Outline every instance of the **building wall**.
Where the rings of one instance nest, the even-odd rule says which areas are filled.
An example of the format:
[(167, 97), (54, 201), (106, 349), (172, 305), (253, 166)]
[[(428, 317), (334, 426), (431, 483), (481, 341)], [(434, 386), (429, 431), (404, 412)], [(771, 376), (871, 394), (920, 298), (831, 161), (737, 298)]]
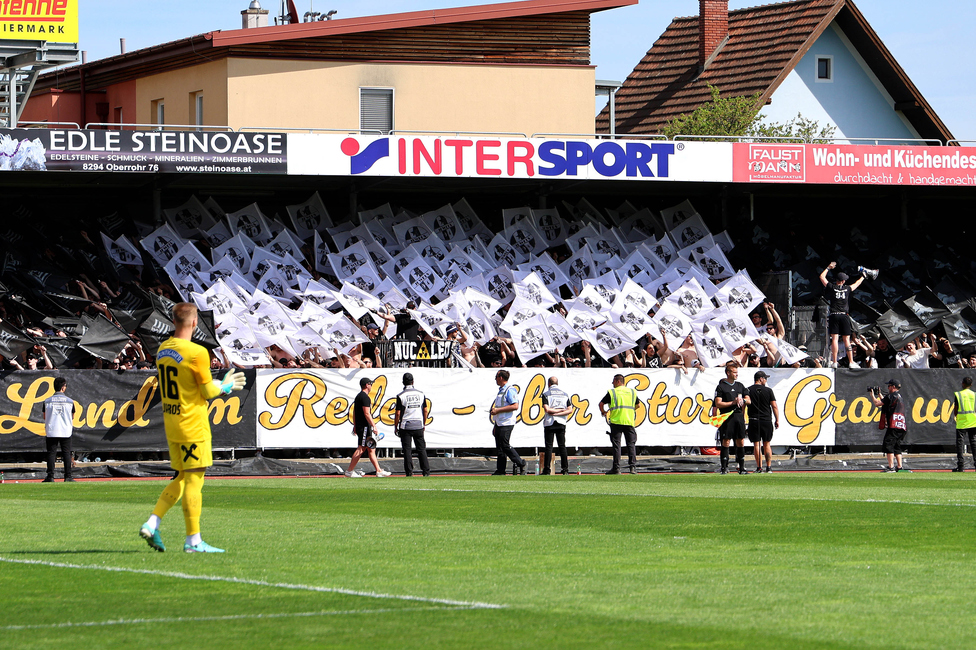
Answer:
[[(804, 117), (818, 121), (821, 126), (831, 125), (836, 127), (835, 137), (860, 138), (892, 138), (913, 139), (919, 137), (902, 113), (894, 111), (894, 101), (861, 58), (836, 23), (825, 31), (772, 96), (772, 103), (763, 109), (762, 115), (770, 121), (787, 122), (802, 113)], [(817, 56), (832, 56), (833, 82), (821, 82), (817, 80)]]
[[(85, 110), (83, 115), (82, 108), (81, 93), (74, 91), (64, 92), (48, 90), (32, 94), (21, 116), (21, 122), (50, 122), (75, 123), (83, 127), (88, 123), (108, 122), (114, 123), (135, 121), (136, 109), (136, 81), (130, 81), (87, 92), (85, 96)], [(107, 113), (99, 115), (99, 104), (107, 104)]]
[(593, 102), (595, 73), (591, 66), (540, 66), (322, 62), (257, 59), (229, 59), (228, 64), (228, 123), (233, 127), (299, 127), (359, 129), (359, 91), (360, 87), (394, 88), (394, 128), (398, 130), (542, 133), (592, 133), (594, 129)]
[(202, 91), (204, 99), (203, 123), (207, 125), (226, 125), (228, 113), (227, 94), (227, 79), (228, 59), (222, 59), (169, 72), (147, 76), (136, 81), (136, 106), (135, 119), (126, 119), (129, 123), (155, 124), (154, 102), (164, 101), (165, 124), (191, 125), (196, 123), (193, 107), (193, 95)]

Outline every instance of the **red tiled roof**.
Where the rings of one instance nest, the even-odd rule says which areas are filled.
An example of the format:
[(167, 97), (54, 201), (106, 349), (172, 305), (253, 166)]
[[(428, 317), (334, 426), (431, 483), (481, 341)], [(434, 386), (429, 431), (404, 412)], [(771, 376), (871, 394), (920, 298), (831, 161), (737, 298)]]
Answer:
[(493, 4), (235, 30), (210, 32), (43, 74), (37, 79), (37, 91), (55, 87), (70, 91), (80, 90), (82, 73), (87, 87), (92, 89), (231, 56), (315, 60), (425, 61), (456, 63), (507, 63), (537, 65), (590, 65), (590, 13), (637, 4), (639, 0), (524, 0)]
[(238, 45), (249, 43), (311, 38), (315, 37), (417, 27), (455, 23), (531, 16), (578, 11), (594, 12), (637, 4), (639, 0), (521, 0), (523, 1), (431, 10), (314, 22), (209, 33), (215, 47)]
[[(699, 66), (699, 16), (675, 18), (615, 94), (616, 133), (658, 134), (671, 119), (691, 112), (710, 99), (708, 84), (718, 87), (723, 96), (748, 96), (759, 92), (764, 103), (835, 19), (897, 102), (915, 105), (904, 113), (922, 137), (946, 140), (953, 137), (901, 68), (851, 0), (796, 0), (789, 2), (729, 11), (729, 38), (702, 72)], [(597, 117), (597, 132), (609, 132), (608, 107)]]
[[(703, 73), (699, 75), (699, 20), (697, 16), (674, 19), (616, 93), (615, 106), (618, 133), (660, 133), (669, 120), (691, 112), (710, 99), (709, 84), (719, 87), (723, 96), (746, 96), (766, 91), (802, 57), (803, 46), (823, 31), (845, 0), (801, 0), (729, 12), (729, 40)], [(597, 119), (597, 132), (607, 132), (609, 125), (608, 111), (604, 110)]]

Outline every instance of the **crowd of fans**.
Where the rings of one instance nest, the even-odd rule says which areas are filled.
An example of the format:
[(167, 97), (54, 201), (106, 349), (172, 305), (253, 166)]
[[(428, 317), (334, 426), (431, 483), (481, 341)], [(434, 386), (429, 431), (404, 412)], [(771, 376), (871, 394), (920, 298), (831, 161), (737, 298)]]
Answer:
[[(186, 299), (153, 257), (143, 251), (139, 264), (118, 264), (89, 232), (97, 229), (112, 238), (127, 234), (136, 241), (154, 227), (113, 217), (75, 226), (26, 218), (4, 238), (5, 260), (0, 291), (1, 363), (4, 371), (85, 368), (125, 370), (154, 368), (154, 349), (169, 335), (164, 329), (143, 327), (147, 310), (166, 316), (173, 303)], [(454, 341), (458, 353), (447, 363), (481, 367), (567, 367), (676, 368), (687, 371), (703, 365), (691, 336), (676, 341), (662, 328), (643, 334), (630, 349), (604, 359), (586, 339), (522, 360), (511, 338), (503, 331), (481, 344), (474, 340), (467, 323), (457, 320), (438, 330), (418, 322), (414, 311), (420, 298), (414, 295), (408, 305), (398, 308), (388, 302), (356, 319), (345, 309), (342, 314), (362, 332), (365, 341), (345, 351), (315, 347), (293, 354), (287, 345), (266, 345), (267, 362), (256, 366), (283, 368), (365, 368), (401, 365), (388, 342), (394, 326), (397, 339)], [(914, 289), (906, 274), (922, 288), (931, 278), (916, 278), (915, 267), (926, 265), (906, 254), (894, 260), (905, 272), (889, 280), (883, 275), (875, 287), (857, 292), (866, 295), (851, 312), (856, 331), (850, 342), (857, 367), (906, 368), (951, 367), (976, 368), (976, 353), (972, 346), (954, 346), (940, 321), (896, 350), (870, 318), (890, 309), (900, 296), (888, 294), (887, 280), (904, 295)], [(819, 301), (815, 286), (804, 292), (806, 278), (816, 278), (815, 264), (822, 259), (808, 243), (805, 252), (795, 237), (778, 239), (758, 227), (730, 236), (734, 246), (726, 253), (756, 276), (770, 270), (789, 269), (794, 272), (794, 298), (814, 305)], [(815, 349), (812, 354), (790, 363), (778, 349), (789, 334), (775, 305), (766, 299), (750, 313), (753, 324), (764, 336), (734, 350), (732, 356), (741, 366), (758, 367), (828, 367), (821, 340), (793, 341)], [(84, 332), (102, 319), (112, 324), (129, 339), (107, 348), (84, 344)], [(339, 278), (318, 269), (311, 237), (302, 245), (304, 273), (323, 285), (341, 286)], [(936, 291), (949, 313), (967, 318), (970, 299), (965, 287), (950, 295)], [(210, 341), (213, 368), (231, 366), (212, 333), (202, 332), (201, 342)], [(580, 291), (564, 284), (551, 311), (567, 316), (567, 307)], [(854, 255), (876, 254), (854, 228), (847, 246)], [(558, 265), (575, 253), (564, 243), (546, 251)], [(854, 264), (840, 245), (820, 243), (831, 256), (837, 255), (851, 269)], [(204, 255), (210, 255), (208, 240), (203, 236), (194, 241)], [(941, 268), (951, 268), (953, 250), (942, 248), (940, 258), (951, 260)], [(841, 368), (847, 365), (845, 349), (838, 356)], [(511, 302), (499, 308), (497, 317), (504, 317)], [(609, 213), (626, 216), (621, 209)], [(23, 246), (28, 239), (39, 244)]]

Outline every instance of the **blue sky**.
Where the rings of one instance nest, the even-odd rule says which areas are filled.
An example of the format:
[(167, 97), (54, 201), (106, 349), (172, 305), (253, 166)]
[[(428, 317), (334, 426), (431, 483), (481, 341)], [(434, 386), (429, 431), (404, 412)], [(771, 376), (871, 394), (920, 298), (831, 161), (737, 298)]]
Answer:
[[(906, 72), (957, 138), (976, 140), (976, 4), (971, 0), (856, 0), (856, 4)], [(246, 9), (250, 0), (167, 0), (163, 2), (144, 0), (82, 0), (80, 14), (81, 49), (88, 51), (89, 61), (119, 53), (119, 38), (126, 38), (129, 51), (205, 32), (238, 29), (241, 25), (240, 11)], [(698, 0), (641, 0), (640, 4), (594, 14), (592, 25), (591, 59), (599, 79), (624, 80), (674, 16), (697, 15)], [(338, 10), (337, 18), (343, 18), (487, 3), (476, 0), (295, 0), (299, 12)], [(736, 9), (765, 3), (757, 1), (730, 0), (730, 8)], [(279, 0), (263, 0), (261, 4), (275, 15), (280, 5)]]

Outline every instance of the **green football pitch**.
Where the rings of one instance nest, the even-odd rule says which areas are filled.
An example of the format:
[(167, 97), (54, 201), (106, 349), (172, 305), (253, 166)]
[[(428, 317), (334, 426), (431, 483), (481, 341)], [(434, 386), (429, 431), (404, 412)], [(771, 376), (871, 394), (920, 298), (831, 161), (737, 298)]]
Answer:
[(384, 648), (630, 647), (653, 648), (966, 648), (975, 646), (971, 615), (976, 571), (976, 475), (941, 473), (804, 473), (739, 476), (687, 475), (208, 480), (204, 493), (203, 534), (208, 543), (228, 549), (225, 555), (182, 554), (183, 518), (177, 506), (160, 528), (168, 552), (154, 553), (137, 534), (165, 483), (158, 481), (5, 484), (0, 489), (0, 648), (294, 648), (351, 647)]

